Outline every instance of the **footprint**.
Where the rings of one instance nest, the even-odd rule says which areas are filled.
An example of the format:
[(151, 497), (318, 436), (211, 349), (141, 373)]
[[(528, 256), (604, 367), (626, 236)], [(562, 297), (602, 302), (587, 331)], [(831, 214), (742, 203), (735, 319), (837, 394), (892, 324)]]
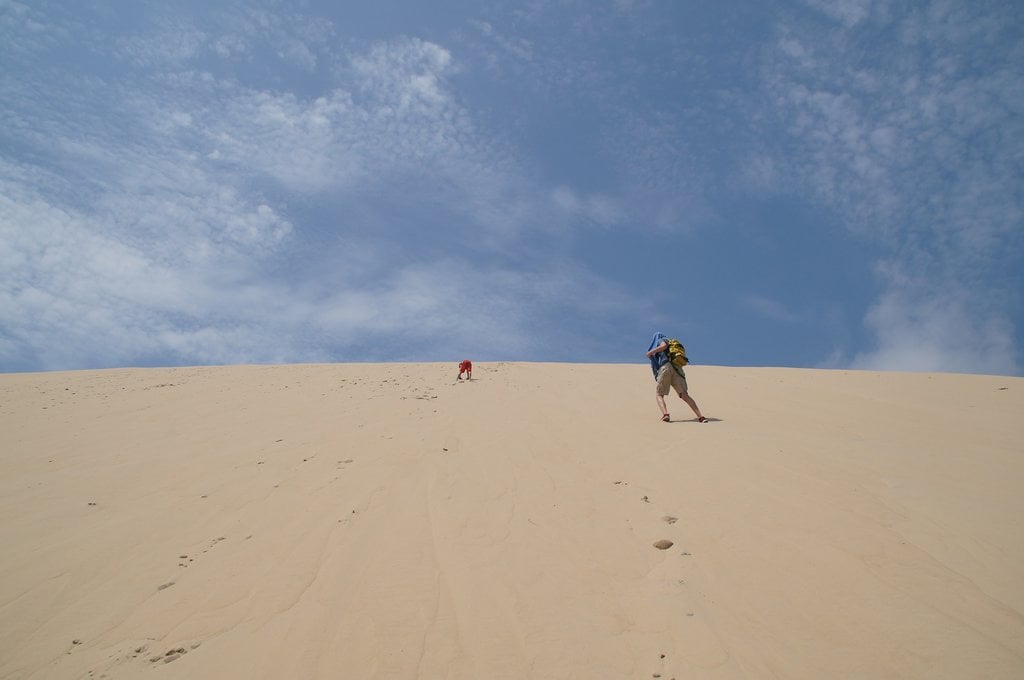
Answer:
[(668, 515), (661, 517), (662, 520), (668, 524), (674, 524), (677, 520), (678, 522), (678, 518)]
[(184, 647), (181, 647), (169, 650), (162, 656), (155, 656), (150, 658), (150, 662), (158, 662), (169, 663), (179, 658), (188, 652)]
[(657, 541), (652, 545), (659, 550), (666, 550), (671, 547), (673, 544), (672, 540), (662, 539)]

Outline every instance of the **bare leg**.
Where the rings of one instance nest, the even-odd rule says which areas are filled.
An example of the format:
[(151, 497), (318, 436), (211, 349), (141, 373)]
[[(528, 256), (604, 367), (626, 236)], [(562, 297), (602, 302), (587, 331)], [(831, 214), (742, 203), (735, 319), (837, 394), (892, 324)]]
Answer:
[(660, 394), (656, 394), (656, 400), (660, 410), (663, 416), (668, 416), (668, 412), (664, 397)]
[(697, 415), (698, 419), (703, 418), (703, 416), (698, 407), (695, 401), (689, 396), (688, 392), (679, 393), (679, 397), (688, 404), (695, 414)]

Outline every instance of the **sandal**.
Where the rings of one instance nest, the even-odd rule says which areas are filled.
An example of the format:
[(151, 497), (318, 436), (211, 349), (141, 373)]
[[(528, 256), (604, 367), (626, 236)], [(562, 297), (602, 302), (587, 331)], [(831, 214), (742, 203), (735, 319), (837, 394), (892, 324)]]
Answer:
[(670, 415), (666, 413), (666, 414), (663, 415), (661, 419), (664, 422), (670, 422)]

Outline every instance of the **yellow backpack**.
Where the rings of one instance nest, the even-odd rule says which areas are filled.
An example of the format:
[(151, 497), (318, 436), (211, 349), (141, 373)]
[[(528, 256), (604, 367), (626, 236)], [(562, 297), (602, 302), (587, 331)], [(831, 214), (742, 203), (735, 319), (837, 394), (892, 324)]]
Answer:
[(679, 340), (672, 338), (667, 340), (667, 351), (670, 362), (675, 366), (681, 368), (689, 363), (687, 357), (685, 348)]

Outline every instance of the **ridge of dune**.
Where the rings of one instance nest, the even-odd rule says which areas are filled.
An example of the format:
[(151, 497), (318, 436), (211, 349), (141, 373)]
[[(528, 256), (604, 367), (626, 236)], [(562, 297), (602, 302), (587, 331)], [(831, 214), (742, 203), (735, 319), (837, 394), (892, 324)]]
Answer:
[(990, 376), (699, 366), (687, 368), (691, 392), (712, 422), (702, 425), (671, 395), (672, 423), (660, 423), (647, 365), (477, 363), (472, 382), (456, 382), (452, 364), (350, 364), (132, 369), (0, 375), (0, 678), (372, 678), (1024, 678), (1024, 424), (1024, 378)]

